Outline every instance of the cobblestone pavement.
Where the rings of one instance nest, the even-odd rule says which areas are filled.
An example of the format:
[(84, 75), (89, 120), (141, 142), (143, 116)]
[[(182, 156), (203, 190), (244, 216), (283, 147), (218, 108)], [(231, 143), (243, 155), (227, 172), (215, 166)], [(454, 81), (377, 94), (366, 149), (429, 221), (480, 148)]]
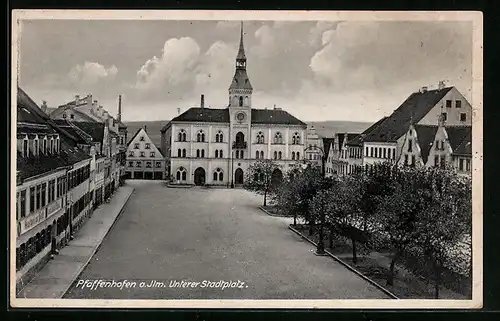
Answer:
[[(182, 189), (168, 188), (160, 182), (128, 181), (136, 189), (124, 211), (79, 279), (65, 297), (69, 298), (110, 299), (341, 299), (367, 299), (388, 298), (385, 294), (328, 257), (314, 256), (312, 246), (287, 228), (290, 220), (270, 216), (258, 209), (262, 201), (261, 197), (240, 189), (204, 189), (200, 188)], [(79, 283), (96, 280), (110, 281), (103, 287), (83, 288)], [(188, 287), (170, 287), (173, 281), (184, 281), (200, 282)], [(221, 280), (232, 283), (233, 288), (222, 289), (216, 282)], [(126, 283), (109, 286), (113, 282), (124, 281), (134, 282), (127, 288)], [(148, 287), (156, 280), (156, 286)]]

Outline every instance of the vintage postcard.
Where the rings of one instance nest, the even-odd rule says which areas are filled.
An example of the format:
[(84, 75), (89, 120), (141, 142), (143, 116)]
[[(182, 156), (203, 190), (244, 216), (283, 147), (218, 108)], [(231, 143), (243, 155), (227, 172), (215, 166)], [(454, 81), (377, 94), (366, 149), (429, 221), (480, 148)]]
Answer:
[(10, 260), (11, 307), (206, 308), (481, 308), (483, 303), (482, 228), (482, 119), (483, 20), (480, 12), (425, 12), (129, 11), (15, 10), (12, 21), (12, 82)]

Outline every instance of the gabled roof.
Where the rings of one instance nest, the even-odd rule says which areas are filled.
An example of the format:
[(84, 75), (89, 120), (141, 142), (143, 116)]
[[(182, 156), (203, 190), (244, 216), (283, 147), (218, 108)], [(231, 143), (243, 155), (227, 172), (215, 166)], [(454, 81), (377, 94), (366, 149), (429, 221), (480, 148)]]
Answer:
[(417, 137), (418, 144), (421, 150), (421, 156), (424, 163), (427, 163), (428, 156), (430, 150), (433, 145), (434, 140), (438, 127), (439, 126), (425, 125), (420, 125), (416, 124), (418, 125), (414, 125)]
[[(471, 145), (472, 141), (472, 137), (471, 126), (451, 126), (449, 127), (445, 127), (448, 137), (448, 141), (454, 153), (463, 142), (466, 141), (470, 142), (469, 147), (470, 145), (470, 152), (472, 152), (472, 147)], [(463, 147), (465, 152), (468, 150), (467, 142), (465, 142)]]
[[(218, 109), (194, 107), (189, 109), (180, 115), (172, 119), (172, 122), (205, 122), (228, 123), (230, 122), (229, 112), (229, 108), (222, 109)], [(274, 109), (251, 109), (251, 122), (257, 124), (274, 124), (295, 125), (306, 126), (306, 124), (284, 110)], [(170, 122), (161, 130), (165, 131)]]
[(335, 139), (333, 138), (327, 138), (323, 137), (322, 140), (323, 140), (323, 144), (324, 156), (327, 157), (328, 157), (329, 151), (330, 151), (330, 147), (333, 143), (334, 144)]
[(362, 145), (364, 138), (365, 137), (382, 123), (387, 117), (384, 117), (382, 118), (373, 124), (368, 128), (360, 134), (355, 137), (354, 139), (350, 140), (348, 140), (347, 145), (354, 146), (362, 146)]
[(301, 121), (286, 111), (279, 109), (252, 109), (251, 116), (251, 122), (258, 124), (273, 124), (294, 125), (298, 125), (306, 127), (308, 125)]
[(417, 123), (454, 87), (448, 87), (446, 88), (413, 93), (388, 117), (376, 128), (364, 138), (364, 141), (369, 142), (394, 142), (403, 135), (408, 129), (411, 122)]
[(453, 154), (459, 155), (463, 155), (472, 156), (472, 134), (471, 129), (468, 134), (467, 134), (459, 145), (453, 150)]
[(141, 133), (141, 130), (145, 129), (141, 127), (141, 128), (138, 129), (135, 133), (130, 139), (127, 143), (127, 148), (139, 133), (140, 131)]
[(361, 134), (358, 133), (338, 133), (337, 135), (338, 139), (337, 145), (338, 143), (338, 149), (341, 150), (343, 145), (346, 134), (347, 134), (347, 139), (346, 144), (348, 144), (348, 142), (354, 139)]

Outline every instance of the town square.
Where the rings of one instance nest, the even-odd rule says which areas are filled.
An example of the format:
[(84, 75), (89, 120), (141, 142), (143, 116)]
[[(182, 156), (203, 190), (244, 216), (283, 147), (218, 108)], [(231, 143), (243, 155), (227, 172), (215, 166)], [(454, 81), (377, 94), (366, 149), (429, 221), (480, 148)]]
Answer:
[(70, 303), (82, 300), (380, 300), (384, 302), (403, 300), (436, 300), (472, 302), (474, 295), (473, 239), (477, 241), (473, 221), (477, 215), (472, 181), (480, 178), (476, 131), (479, 106), (473, 95), (472, 30), (470, 21), (362, 21), (158, 20), (94, 20), (87, 26), (83, 20), (49, 20), (25, 19), (20, 37), (20, 69), (15, 98), (14, 154), (12, 215), (12, 276), (16, 299), (60, 299)]

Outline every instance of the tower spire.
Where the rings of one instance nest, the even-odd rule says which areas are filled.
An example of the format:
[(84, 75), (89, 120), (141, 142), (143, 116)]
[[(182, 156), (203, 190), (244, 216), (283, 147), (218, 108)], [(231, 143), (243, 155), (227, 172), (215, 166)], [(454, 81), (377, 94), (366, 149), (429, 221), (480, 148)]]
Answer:
[[(236, 60), (237, 60), (237, 64), (238, 66), (238, 62), (246, 62), (246, 57), (244, 48), (243, 35), (243, 21), (241, 21), (240, 26), (240, 39), (239, 48)], [(244, 63), (243, 65), (245, 65)]]

